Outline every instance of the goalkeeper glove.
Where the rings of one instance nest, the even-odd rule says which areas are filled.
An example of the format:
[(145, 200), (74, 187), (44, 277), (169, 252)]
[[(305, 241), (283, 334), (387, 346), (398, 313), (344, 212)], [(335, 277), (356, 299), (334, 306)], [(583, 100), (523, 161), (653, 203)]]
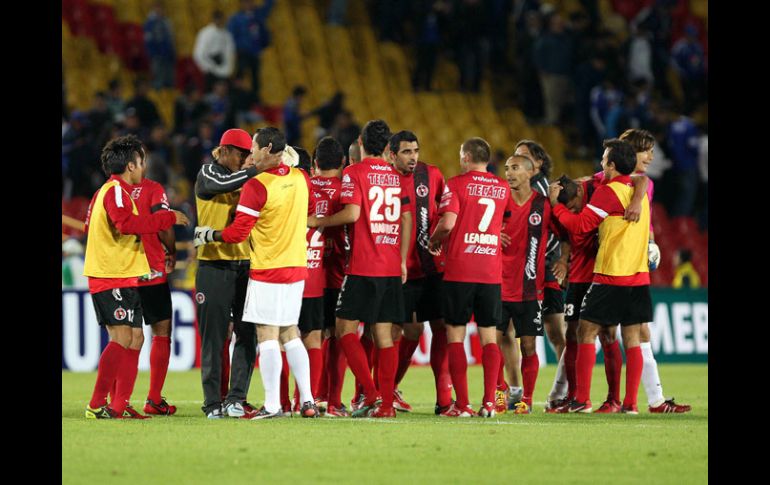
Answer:
[(648, 254), (649, 266), (650, 270), (654, 270), (659, 266), (661, 256), (660, 251), (658, 246), (655, 242), (651, 241), (648, 244)]
[(214, 238), (215, 230), (208, 226), (199, 226), (195, 228), (194, 235), (193, 243), (195, 247), (198, 247), (209, 243), (214, 242)]

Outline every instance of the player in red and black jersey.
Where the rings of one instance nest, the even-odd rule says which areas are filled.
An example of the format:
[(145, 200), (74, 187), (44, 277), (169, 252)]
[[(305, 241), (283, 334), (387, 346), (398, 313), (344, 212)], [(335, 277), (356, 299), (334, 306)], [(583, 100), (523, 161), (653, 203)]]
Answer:
[(438, 255), (445, 238), (445, 267), (442, 308), (447, 330), (449, 369), (456, 394), (456, 402), (440, 415), (451, 417), (470, 417), (475, 413), (469, 404), (467, 380), (467, 360), (464, 344), (467, 323), (474, 314), (483, 348), (482, 360), (484, 371), (484, 396), (479, 414), (486, 417), (495, 416), (495, 392), (501, 356), (496, 340), (496, 328), (501, 319), (502, 252), (500, 242), (500, 235), (504, 219), (509, 217), (513, 204), (508, 185), (504, 180), (485, 171), (490, 157), (490, 145), (482, 138), (472, 138), (465, 141), (460, 148), (461, 167), (464, 173), (448, 180), (439, 209), (441, 218), (428, 244), (433, 255)]
[[(341, 401), (341, 394), (346, 366), (345, 358), (334, 331), (336, 318), (334, 312), (342, 283), (349, 245), (345, 226), (323, 228), (325, 243), (323, 261), (326, 277), (324, 293), (324, 341), (322, 347), (324, 364), (319, 389), (319, 409), (328, 416), (346, 416), (350, 415)], [(340, 200), (342, 171), (345, 160), (342, 147), (334, 138), (327, 136), (318, 141), (314, 154), (314, 162), (317, 175), (311, 179), (314, 189), (328, 194), (330, 201), (330, 214), (338, 212), (343, 208)]]
[(545, 271), (545, 256), (551, 218), (551, 206), (546, 197), (531, 188), (530, 179), (534, 171), (534, 164), (528, 156), (515, 155), (506, 160), (506, 177), (511, 190), (511, 196), (514, 202), (510, 217), (506, 223), (501, 236), (503, 245), (502, 320), (498, 328), (498, 342), (506, 334), (520, 338), (522, 357), (521, 369), (523, 384), (523, 396), (521, 402), (515, 403), (514, 414), (527, 414), (531, 412), (533, 394), (539, 369), (539, 360), (536, 351), (536, 336), (543, 336), (542, 311)]
[[(396, 417), (393, 405), (394, 382), (397, 365), (397, 356), (392, 337), (392, 322), (400, 320), (403, 314), (403, 296), (401, 287), (407, 276), (406, 263), (412, 227), (412, 199), (404, 189), (403, 176), (381, 157), (391, 135), (387, 124), (381, 120), (372, 120), (365, 125), (359, 140), (363, 158), (361, 162), (346, 168), (343, 173), (341, 201), (345, 206), (340, 212), (322, 219), (309, 218), (309, 225), (328, 226), (351, 224), (350, 238), (351, 252), (337, 306), (336, 332), (354, 375), (364, 385), (365, 399), (362, 407), (353, 413), (352, 417)], [(364, 351), (356, 335), (359, 321), (374, 322), (375, 338), (379, 352), (379, 381), (382, 403), (375, 409), (379, 391), (372, 379)]]
[[(161, 395), (168, 368), (170, 355), (172, 306), (167, 274), (173, 271), (175, 266), (176, 240), (173, 227), (154, 234), (145, 234), (141, 236), (151, 271), (148, 275), (139, 278), (138, 289), (143, 309), (144, 323), (151, 326), (153, 336), (150, 354), (150, 385), (144, 409), (146, 414), (173, 415), (176, 411), (176, 406), (169, 405)], [(144, 177), (139, 185), (132, 185), (131, 196), (136, 205), (140, 215), (149, 215), (157, 212), (170, 210), (166, 193), (162, 185)], [(146, 176), (148, 164), (145, 164), (145, 172)]]
[[(396, 387), (400, 383), (409, 367), (413, 355), (423, 331), (423, 322), (429, 321), (432, 329), (431, 354), (431, 364), (436, 385), (436, 415), (449, 408), (452, 401), (451, 387), (446, 349), (446, 332), (441, 311), (441, 286), (443, 275), (443, 254), (437, 257), (430, 254), (428, 247), (429, 238), (438, 221), (438, 208), (445, 186), (445, 180), (438, 167), (419, 161), (419, 143), (415, 134), (410, 131), (400, 131), (390, 138), (390, 160), (399, 172), (405, 176), (415, 200), (415, 229), (412, 234), (407, 265), (407, 281), (403, 288), (405, 305), (404, 321), (398, 324), (403, 328), (403, 339), (399, 328), (394, 338), (398, 339), (399, 363), (396, 378)], [(397, 388), (394, 400), (396, 410), (411, 411), (411, 406), (402, 399), (400, 392)]]

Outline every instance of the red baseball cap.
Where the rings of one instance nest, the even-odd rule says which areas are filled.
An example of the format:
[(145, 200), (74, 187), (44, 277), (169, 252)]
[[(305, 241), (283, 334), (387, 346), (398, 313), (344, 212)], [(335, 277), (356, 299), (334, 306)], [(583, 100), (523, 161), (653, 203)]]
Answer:
[(250, 151), (252, 147), (252, 138), (247, 132), (241, 129), (229, 129), (222, 135), (219, 146), (232, 145), (244, 150)]

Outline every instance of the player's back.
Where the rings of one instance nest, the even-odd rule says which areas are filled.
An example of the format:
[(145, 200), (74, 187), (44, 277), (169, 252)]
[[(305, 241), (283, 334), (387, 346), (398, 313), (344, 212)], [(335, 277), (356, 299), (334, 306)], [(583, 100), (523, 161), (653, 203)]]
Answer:
[[(344, 268), (346, 260), (346, 253), (348, 245), (345, 226), (337, 226), (333, 227), (326, 227), (323, 232), (324, 233), (325, 245), (324, 264), (326, 268), (326, 285), (330, 288), (340, 288), (344, 275)], [(332, 177), (314, 176), (311, 180), (314, 189), (325, 193), (329, 196), (330, 214), (338, 212), (343, 207), (340, 201), (341, 189), (341, 179), (337, 177)]]
[(512, 201), (508, 184), (502, 179), (490, 173), (477, 171), (470, 171), (464, 174), (451, 178), (447, 183), (447, 190), (442, 199), (439, 213), (454, 212), (458, 215), (455, 226), (449, 236), (446, 246), (445, 280), (476, 283), (500, 284), (502, 276), (502, 255), (500, 241), (500, 234), (505, 213), (510, 211)]

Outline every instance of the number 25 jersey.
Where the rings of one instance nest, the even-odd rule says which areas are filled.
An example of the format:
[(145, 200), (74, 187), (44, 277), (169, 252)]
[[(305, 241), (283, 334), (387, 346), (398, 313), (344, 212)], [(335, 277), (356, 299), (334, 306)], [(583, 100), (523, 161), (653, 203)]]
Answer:
[(444, 281), (492, 284), (502, 284), (502, 255), (500, 235), (504, 219), (510, 217), (513, 201), (510, 195), (510, 189), (506, 181), (488, 172), (470, 171), (464, 174), (449, 179), (439, 207), (439, 215), (449, 212), (457, 213), (457, 221), (444, 246), (446, 256)]
[(360, 215), (350, 231), (351, 254), (345, 273), (351, 275), (378, 277), (401, 276), (400, 264), (401, 216), (402, 211), (413, 212), (413, 203), (404, 183), (403, 176), (384, 160), (377, 158), (365, 158), (360, 162), (345, 168), (343, 172), (340, 202), (344, 204), (355, 204), (360, 206)]

